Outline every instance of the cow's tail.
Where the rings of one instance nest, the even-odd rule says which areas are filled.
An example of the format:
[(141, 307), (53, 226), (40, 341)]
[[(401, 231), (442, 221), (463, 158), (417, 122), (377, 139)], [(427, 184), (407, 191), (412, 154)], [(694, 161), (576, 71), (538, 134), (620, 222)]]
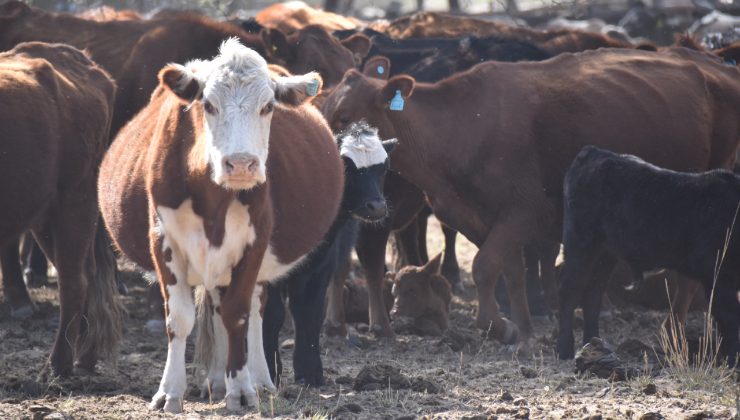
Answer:
[(196, 320), (197, 336), (195, 345), (194, 362), (196, 369), (196, 377), (205, 376), (213, 362), (214, 353), (213, 350), (214, 337), (215, 335), (213, 325), (213, 304), (205, 288), (201, 286), (195, 289)]
[(116, 259), (112, 249), (110, 241), (102, 220), (99, 220), (96, 230), (93, 246), (94, 268), (88, 282), (85, 317), (82, 321), (84, 334), (77, 349), (77, 355), (93, 354), (97, 358), (114, 362), (122, 336), (123, 318), (125, 314), (125, 309), (118, 295), (116, 278), (118, 274)]

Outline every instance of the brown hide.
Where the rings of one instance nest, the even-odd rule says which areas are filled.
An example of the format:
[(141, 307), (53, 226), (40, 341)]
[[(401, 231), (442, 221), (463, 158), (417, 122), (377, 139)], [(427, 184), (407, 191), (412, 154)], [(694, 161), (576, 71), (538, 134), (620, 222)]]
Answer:
[[(343, 187), (343, 169), (335, 142), (322, 117), (309, 104), (294, 109), (277, 106), (272, 120), (267, 168), (269, 189), (274, 222), (271, 243), (279, 260), (286, 262), (296, 259), (311, 250), (325, 234), (337, 213)], [(183, 161), (193, 143), (192, 131), (199, 130), (192, 120), (202, 113), (202, 106), (197, 102), (188, 113), (182, 112), (185, 106), (159, 87), (152, 96), (152, 102), (123, 128), (112, 145), (101, 167), (100, 188), (101, 205), (109, 231), (124, 255), (146, 270), (153, 270), (149, 246), (149, 216), (146, 186), (154, 161), (167, 153), (175, 156), (162, 171), (162, 176), (181, 182), (187, 174)], [(178, 195), (174, 197), (172, 189), (166, 192), (168, 206), (176, 208), (185, 193), (180, 185)], [(169, 122), (163, 126), (157, 123), (160, 119)]]
[(356, 19), (312, 8), (304, 3), (294, 2), (290, 2), (290, 5), (283, 3), (274, 4), (263, 9), (257, 14), (255, 18), (257, 22), (266, 27), (279, 29), (285, 33), (289, 34), (310, 25), (319, 25), (329, 31), (351, 29), (358, 28), (362, 23)]
[(440, 335), (448, 326), (449, 307), (452, 295), (448, 281), (439, 273), (441, 262), (441, 253), (421, 267), (408, 266), (401, 269), (393, 277), (393, 288), (394, 304), (391, 313), (391, 318), (408, 317), (413, 319), (416, 332), (426, 335)]
[[(326, 86), (339, 81), (346, 70), (354, 67), (353, 54), (325, 31), (315, 27), (300, 31), (288, 37), (284, 48), (265, 50), (265, 42), (261, 36), (247, 33), (235, 25), (217, 22), (206, 17), (187, 14), (145, 34), (133, 49), (118, 81), (119, 93), (116, 98), (116, 109), (112, 129), (114, 134), (142, 108), (146, 105), (157, 84), (157, 71), (168, 63), (174, 62), (183, 63), (193, 59), (209, 59), (217, 54), (218, 48), (223, 41), (231, 37), (237, 37), (245, 45), (257, 51), (269, 61), (281, 65), (294, 74), (302, 74), (308, 71), (317, 71), (321, 74)], [(274, 36), (286, 37), (281, 33)]]
[[(97, 169), (107, 145), (115, 86), (109, 76), (80, 51), (66, 45), (33, 42), (20, 44), (10, 51), (0, 54), (0, 120), (2, 148), (0, 155), (0, 192), (4, 200), (0, 210), (0, 249), (8, 245), (15, 247), (15, 263), (19, 262), (17, 238), (25, 231), (30, 229), (58, 272), (60, 307), (59, 329), (51, 356), (51, 365), (57, 375), (71, 374), (75, 353), (82, 367), (93, 370), (97, 356), (109, 353), (115, 348), (118, 329), (115, 324), (116, 305), (111, 294), (105, 292), (103, 272), (112, 280), (113, 267), (98, 258), (95, 236), (98, 218), (96, 190)], [(84, 339), (80, 339), (80, 321), (89, 318)], [(89, 301), (87, 296), (96, 296), (96, 301)]]
[[(520, 246), (541, 239), (559, 240), (562, 203), (562, 180), (569, 163), (582, 146), (592, 144), (621, 153), (632, 153), (660, 166), (691, 172), (719, 167), (730, 168), (740, 135), (740, 75), (737, 68), (729, 67), (709, 55), (679, 48), (658, 53), (614, 48), (560, 56), (540, 63), (486, 63), (436, 84), (416, 84), (407, 76), (398, 76), (386, 82), (365, 77), (355, 71), (349, 72), (322, 108), (333, 129), (341, 128), (346, 122), (362, 119), (379, 128), (381, 137), (397, 137), (400, 143), (391, 156), (392, 167), (425, 192), (438, 219), (461, 232), (481, 249), (473, 265), (475, 283), (485, 290), (479, 310), (479, 325), (485, 328), (490, 320), (497, 320), (498, 308), (489, 287), (502, 269), (510, 271), (513, 278), (523, 277)], [(398, 89), (408, 98), (403, 112), (389, 111), (388, 103)], [(522, 312), (513, 316), (518, 325), (527, 324), (526, 301), (512, 304)], [(501, 332), (503, 324), (493, 325)], [(508, 286), (522, 284), (512, 280)]]
[(137, 12), (133, 10), (117, 10), (109, 6), (101, 6), (86, 10), (76, 15), (79, 17), (85, 19), (103, 22), (105, 21), (122, 20), (141, 20), (142, 16)]
[(87, 50), (94, 61), (104, 68), (118, 81), (130, 52), (140, 37), (147, 31), (162, 24), (158, 21), (132, 20), (120, 20), (100, 21), (90, 20), (69, 14), (49, 12), (12, 0), (0, 5), (0, 50), (6, 50), (21, 42), (28, 41), (37, 41), (65, 43), (81, 49)]

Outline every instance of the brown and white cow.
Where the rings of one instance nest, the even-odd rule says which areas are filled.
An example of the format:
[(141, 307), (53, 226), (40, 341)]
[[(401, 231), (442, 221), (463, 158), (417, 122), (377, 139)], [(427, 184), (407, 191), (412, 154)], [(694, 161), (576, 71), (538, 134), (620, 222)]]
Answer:
[[(288, 77), (272, 75), (263, 57), (232, 39), (222, 45), (218, 56), (209, 61), (196, 60), (185, 65), (169, 65), (159, 72), (160, 83), (147, 106), (119, 133), (103, 162), (99, 184), (103, 214), (110, 233), (122, 252), (146, 270), (156, 269), (165, 303), (169, 350), (162, 381), (149, 407), (179, 413), (186, 388), (185, 341), (195, 322), (195, 308), (191, 293), (192, 287), (203, 284), (216, 308), (214, 319), (213, 359), (208, 376), (210, 389), (225, 390), (227, 409), (238, 409), (242, 395), (251, 403), (255, 402), (255, 386), (274, 390), (263, 354), (259, 300), (262, 283), (276, 279), (297, 265), (323, 237), (337, 214), (343, 187), (343, 168), (333, 136), (318, 112), (310, 105), (287, 109), (280, 104), (299, 105), (321, 84), (317, 73)], [(249, 353), (245, 358), (244, 332), (248, 331)]]
[[(378, 128), (381, 136), (399, 138), (399, 145), (391, 155), (391, 167), (426, 193), (434, 213), (444, 223), (457, 229), (480, 248), (472, 267), (479, 300), (478, 327), (490, 328), (495, 338), (511, 342), (517, 332), (500, 314), (494, 298), (494, 286), (500, 272), (504, 272), (512, 298), (512, 316), (524, 338), (533, 333), (525, 295), (522, 246), (544, 240), (559, 240), (562, 208), (562, 180), (567, 167), (581, 147), (588, 144), (634, 154), (662, 166), (687, 171), (731, 166), (740, 136), (740, 72), (708, 54), (677, 48), (659, 53), (624, 49), (607, 49), (564, 55), (539, 63), (486, 63), (435, 84), (416, 83), (409, 76), (397, 76), (386, 81), (371, 78), (350, 70), (321, 108), (333, 129), (340, 129), (349, 122), (364, 119)], [(399, 105), (405, 101), (402, 112), (390, 109), (391, 100)]]
[(2, 150), (0, 154), (0, 245), (5, 290), (12, 305), (14, 299), (30, 303), (21, 276), (18, 255), (18, 239), (26, 230), (30, 230), (58, 271), (60, 309), (59, 328), (51, 356), (51, 365), (57, 375), (72, 374), (75, 356), (81, 368), (93, 370), (98, 356), (112, 355), (121, 334), (121, 305), (115, 298), (115, 260), (105, 240), (105, 232), (98, 224), (96, 185), (98, 171), (108, 140), (115, 86), (109, 75), (80, 51), (66, 45), (34, 42), (20, 44), (10, 51), (0, 54), (0, 119)]

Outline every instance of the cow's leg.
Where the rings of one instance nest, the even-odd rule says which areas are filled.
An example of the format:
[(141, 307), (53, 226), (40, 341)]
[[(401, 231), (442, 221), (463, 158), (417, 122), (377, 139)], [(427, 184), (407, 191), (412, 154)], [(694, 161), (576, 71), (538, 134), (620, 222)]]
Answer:
[(617, 261), (614, 257), (604, 252), (595, 264), (592, 276), (585, 285), (582, 304), (584, 321), (583, 338), (583, 343), (586, 344), (593, 337), (599, 337), (599, 316), (601, 308), (601, 302), (606, 290), (611, 273)]
[[(419, 225), (421, 221), (417, 216), (408, 225), (401, 229), (393, 232), (395, 240), (396, 256), (394, 264), (394, 268), (396, 271), (407, 265), (412, 265), (419, 266), (424, 264), (425, 260), (419, 245), (419, 237), (422, 233), (419, 230)], [(423, 253), (426, 254), (426, 247), (424, 247)]]
[(346, 317), (343, 296), (343, 291), (346, 280), (349, 275), (351, 262), (350, 258), (346, 258), (345, 261), (341, 261), (339, 266), (336, 272), (333, 276), (328, 287), (327, 295), (327, 305), (325, 326), (325, 332), (327, 336), (342, 337), (347, 337)]
[(267, 290), (265, 285), (259, 284), (255, 286), (251, 301), (249, 317), (249, 323), (247, 331), (247, 366), (249, 371), (253, 386), (258, 389), (263, 389), (273, 393), (277, 390), (272, 380), (267, 362), (263, 340), (263, 327), (262, 306), (263, 298), (267, 299)]
[(3, 286), (7, 300), (11, 307), (11, 317), (18, 319), (24, 319), (30, 317), (33, 313), (35, 309), (34, 305), (29, 295), (23, 280), (21, 269), (19, 251), (19, 239), (14, 239), (5, 245), (0, 252), (0, 267), (2, 270), (2, 276)]
[(706, 288), (707, 299), (712, 301), (711, 312), (718, 325), (719, 334), (721, 339), (720, 354), (730, 366), (735, 366), (740, 360), (740, 337), (737, 335), (740, 327), (740, 304), (734, 282), (730, 281), (725, 281), (730, 279), (720, 277), (716, 282), (715, 289), (713, 295), (711, 289)]
[(54, 264), (58, 272), (58, 292), (60, 304), (60, 314), (59, 327), (50, 359), (53, 370), (59, 375), (67, 375), (72, 372), (75, 349), (80, 335), (80, 324), (84, 314), (89, 279), (92, 274), (89, 257), (94, 238), (98, 215), (96, 201), (89, 198), (90, 189), (82, 187), (75, 191), (69, 191), (62, 195), (58, 204), (50, 210), (44, 231), (34, 231), (34, 235)]
[(370, 330), (382, 337), (393, 338), (394, 333), (390, 326), (387, 310), (384, 303), (382, 291), (385, 268), (385, 248), (390, 232), (390, 227), (384, 226), (362, 226), (360, 232), (356, 247), (357, 254), (365, 272), (368, 290)]
[(512, 319), (519, 329), (519, 340), (524, 342), (533, 336), (533, 327), (529, 308), (529, 304), (527, 294), (527, 286), (525, 269), (522, 251), (521, 247), (518, 252), (514, 250), (506, 254), (506, 258), (504, 267), (505, 279), (511, 307), (511, 313)]
[(266, 287), (267, 293), (267, 299), (264, 311), (263, 326), (263, 335), (264, 351), (270, 376), (274, 382), (275, 385), (279, 385), (282, 373), (282, 363), (279, 351), (279, 333), (284, 323), (285, 317), (285, 308), (281, 292), (281, 287), (269, 283)]
[[(299, 278), (294, 279), (288, 287), (289, 304), (295, 327), (295, 342), (293, 364), (296, 383), (301, 383), (312, 386), (320, 386), (324, 384), (323, 367), (320, 354), (320, 332), (323, 321), (324, 305), (327, 285), (337, 265), (325, 262)], [(337, 258), (328, 255), (327, 259)]]
[(422, 265), (429, 261), (429, 256), (427, 246), (427, 239), (428, 219), (433, 214), (431, 208), (426, 204), (411, 223), (416, 225), (416, 235), (418, 254), (420, 258), (420, 264), (414, 264), (417, 265)]
[(449, 282), (454, 292), (459, 293), (463, 291), (463, 284), (460, 275), (460, 270), (456, 255), (456, 243), (457, 231), (443, 224), (442, 229), (445, 241), (444, 254), (441, 269), (441, 273)]
[[(493, 229), (481, 246), (473, 261), (473, 278), (476, 285), (479, 305), (476, 324), (479, 328), (490, 331), (492, 337), (506, 344), (511, 344), (517, 341), (519, 333), (517, 325), (502, 317), (495, 296), (496, 285), (500, 274), (504, 271), (504, 267), (518, 257), (520, 267), (509, 266), (509, 273), (512, 277), (508, 282), (515, 291), (509, 290), (509, 295), (514, 297), (519, 302), (523, 302), (526, 309), (526, 298), (523, 294), (524, 273), (521, 255), (521, 247), (512, 242), (514, 236), (505, 232), (501, 229)], [(526, 330), (531, 331), (531, 321), (529, 325), (522, 325)], [(518, 313), (521, 317), (521, 307)]]
[(48, 263), (46, 257), (43, 253), (30, 232), (26, 232), (22, 237), (21, 246), (21, 260), (23, 263), (23, 274), (25, 283), (29, 287), (38, 287), (44, 285), (47, 279)]
[(559, 333), (557, 345), (559, 359), (571, 359), (575, 356), (573, 326), (574, 311), (581, 302), (586, 281), (591, 278), (592, 267), (596, 257), (592, 249), (573, 249), (568, 250), (567, 258), (562, 266), (559, 289)]
[[(672, 335), (684, 330), (686, 326), (686, 320), (689, 315), (689, 310), (696, 294), (701, 288), (701, 283), (695, 280), (673, 271), (676, 281), (677, 290), (671, 300), (671, 312), (663, 323), (663, 327)], [(674, 317), (672, 321), (670, 317)]]
[(540, 281), (543, 291), (545, 299), (551, 311), (555, 313), (558, 309), (558, 292), (556, 274), (555, 264), (560, 248), (560, 244), (556, 242), (543, 242), (536, 246), (539, 250), (540, 264)]
[[(256, 406), (257, 398), (250, 371), (245, 354), (245, 337), (248, 327), (255, 322), (262, 322), (261, 316), (257, 319), (249, 321), (257, 316), (250, 316), (257, 278), (261, 264), (265, 254), (269, 229), (269, 223), (261, 224), (262, 230), (256, 233), (256, 241), (245, 253), (240, 261), (232, 270), (231, 281), (221, 300), (221, 314), (228, 337), (228, 351), (226, 369), (226, 409), (232, 411), (240, 409), (242, 396), (246, 399), (247, 405)], [(258, 348), (266, 368), (261, 329), (258, 335), (249, 335), (249, 341), (250, 350)], [(266, 377), (269, 381), (269, 371)]]
[[(212, 310), (212, 315), (210, 318), (212, 335), (206, 339), (211, 342), (202, 343), (203, 346), (211, 346), (205, 352), (211, 355), (208, 361), (208, 371), (204, 386), (201, 392), (201, 397), (209, 396), (213, 400), (220, 400), (224, 398), (226, 392), (225, 377), (228, 348), (228, 336), (224, 326), (221, 314), (221, 297), (225, 292), (226, 288), (220, 287), (208, 292), (212, 307), (205, 310)], [(204, 334), (204, 331), (200, 331), (199, 334)], [(209, 328), (206, 324), (204, 327)]]
[(156, 234), (152, 234), (152, 251), (165, 305), (166, 329), (169, 342), (166, 363), (158, 391), (152, 398), (149, 408), (155, 410), (163, 408), (166, 412), (175, 413), (181, 412), (183, 408), (183, 399), (187, 384), (185, 361), (186, 340), (194, 325), (195, 319), (195, 308), (193, 300), (191, 287), (186, 283), (187, 273), (187, 263), (183, 256), (170, 244), (168, 240)]

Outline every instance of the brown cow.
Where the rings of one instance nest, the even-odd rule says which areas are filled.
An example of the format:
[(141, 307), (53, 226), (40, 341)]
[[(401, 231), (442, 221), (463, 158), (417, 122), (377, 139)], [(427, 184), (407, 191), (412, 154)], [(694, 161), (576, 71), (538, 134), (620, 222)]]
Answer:
[[(265, 59), (233, 39), (222, 44), (219, 55), (211, 61), (196, 60), (184, 66), (169, 65), (159, 72), (160, 83), (147, 106), (119, 133), (102, 165), (99, 184), (101, 207), (109, 232), (122, 252), (144, 269), (157, 271), (165, 304), (169, 351), (162, 382), (149, 407), (180, 413), (187, 384), (185, 369), (185, 341), (195, 322), (195, 307), (191, 293), (192, 286), (204, 285), (215, 308), (212, 320), (213, 348), (209, 357), (207, 389), (226, 392), (226, 409), (239, 409), (242, 395), (251, 403), (256, 401), (255, 386), (274, 390), (263, 351), (259, 300), (263, 283), (276, 279), (300, 262), (324, 236), (337, 214), (343, 188), (343, 166), (333, 136), (318, 112), (310, 104), (292, 110), (277, 104), (299, 104), (321, 84), (318, 74), (284, 77), (270, 74)], [(245, 358), (245, 332), (250, 350)]]
[(78, 17), (85, 19), (103, 22), (107, 21), (122, 20), (142, 20), (142, 16), (137, 12), (133, 10), (117, 10), (109, 6), (101, 6), (89, 9), (77, 14)]
[(51, 366), (58, 375), (66, 375), (72, 372), (75, 352), (81, 368), (93, 370), (98, 356), (111, 356), (121, 335), (121, 304), (115, 300), (114, 259), (104, 240), (104, 230), (97, 225), (99, 217), (95, 184), (99, 165), (107, 145), (115, 86), (108, 74), (91, 61), (84, 53), (66, 45), (33, 42), (20, 44), (10, 51), (0, 54), (0, 111), (3, 151), (0, 155), (0, 192), (4, 200), (0, 212), (0, 246), (4, 256), (15, 251), (15, 275), (7, 276), (8, 259), (3, 257), (4, 282), (18, 282), (23, 291), (23, 285), (18, 264), (18, 237), (30, 229), (58, 271), (60, 310), (59, 328), (51, 355)]
[(313, 8), (302, 1), (298, 1), (294, 0), (281, 3), (276, 3), (261, 10), (255, 17), (257, 22), (266, 27), (279, 29), (288, 35), (309, 25), (319, 25), (328, 31), (354, 29), (362, 26), (362, 22), (351, 17), (347, 17)]
[[(493, 295), (496, 278), (504, 271), (512, 302), (512, 316), (524, 338), (531, 335), (532, 327), (524, 291), (522, 246), (544, 240), (559, 240), (562, 208), (562, 178), (572, 159), (582, 146), (589, 144), (638, 155), (661, 166), (688, 171), (731, 166), (740, 136), (740, 120), (736, 117), (740, 104), (740, 76), (738, 69), (724, 65), (715, 57), (678, 47), (661, 53), (623, 49), (604, 49), (576, 54), (564, 54), (543, 62), (519, 63), (486, 63), (435, 84), (417, 84), (409, 76), (397, 76), (386, 81), (369, 78), (351, 70), (321, 108), (334, 130), (360, 118), (379, 128), (381, 136), (399, 138), (399, 145), (391, 156), (392, 168), (424, 191), (436, 216), (444, 223), (458, 230), (480, 248), (472, 266), (479, 299), (477, 326), (485, 329), (491, 327), (494, 337), (508, 343), (516, 338), (516, 328), (501, 317)], [(390, 110), (390, 101), (403, 111)]]
[(0, 6), (0, 50), (6, 50), (21, 42), (28, 41), (36, 41), (65, 43), (81, 49), (87, 50), (93, 60), (105, 69), (118, 81), (130, 52), (140, 37), (146, 32), (162, 24), (160, 21), (128, 20), (94, 21), (69, 14), (48, 12), (15, 0), (10, 0)]
[(439, 254), (422, 267), (408, 266), (403, 268), (394, 275), (392, 293), (395, 300), (390, 314), (393, 319), (404, 317), (410, 317), (413, 321), (412, 330), (421, 335), (440, 336), (448, 328), (449, 307), (452, 296), (449, 283), (440, 273), (441, 260), (442, 254)]
[(151, 94), (157, 85), (156, 71), (171, 62), (183, 62), (193, 59), (205, 59), (214, 56), (221, 42), (230, 37), (236, 37), (244, 44), (257, 51), (273, 63), (281, 64), (294, 74), (300, 74), (310, 71), (319, 71), (327, 86), (336, 84), (347, 70), (355, 66), (354, 54), (366, 54), (369, 47), (369, 40), (362, 36), (340, 43), (323, 29), (316, 27), (308, 27), (287, 37), (278, 30), (269, 30), (258, 35), (250, 34), (231, 24), (217, 22), (205, 17), (185, 16), (151, 31), (142, 37), (132, 52), (118, 82), (119, 92), (116, 98), (116, 112), (112, 127), (114, 133), (147, 103)]

